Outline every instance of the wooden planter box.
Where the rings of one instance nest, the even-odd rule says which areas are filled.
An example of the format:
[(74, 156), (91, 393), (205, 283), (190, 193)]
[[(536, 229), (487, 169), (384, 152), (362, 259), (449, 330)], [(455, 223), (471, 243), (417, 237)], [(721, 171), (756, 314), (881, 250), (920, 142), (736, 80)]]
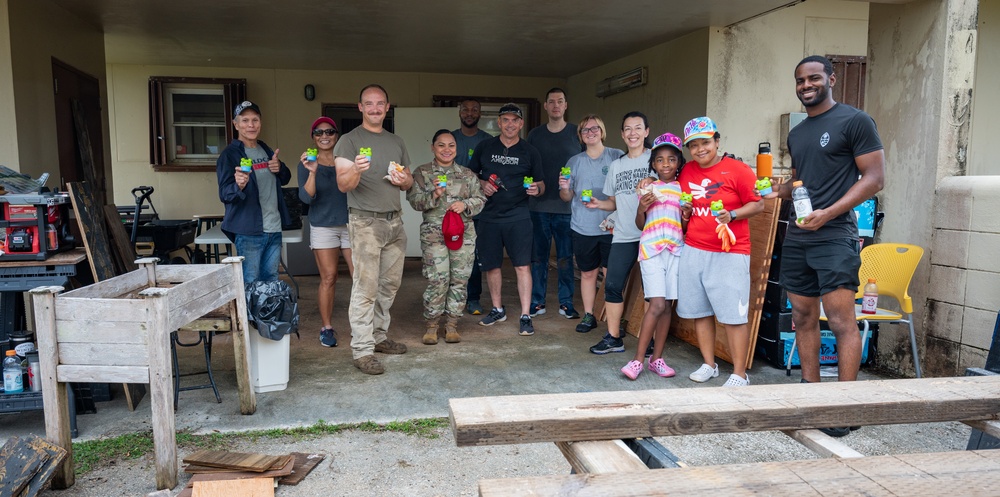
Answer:
[(155, 259), (142, 259), (138, 270), (63, 294), (63, 287), (40, 287), (32, 290), (42, 379), (44, 408), (47, 439), (69, 451), (68, 456), (53, 480), (53, 488), (68, 488), (74, 481), (66, 386), (71, 382), (149, 383), (150, 399), (155, 450), (156, 484), (159, 489), (173, 488), (177, 482), (177, 460), (169, 334), (221, 306), (228, 305), (232, 325), (241, 413), (250, 415), (256, 411), (255, 396), (250, 384), (247, 350), (248, 335), (247, 314), (240, 257), (233, 257), (214, 265), (154, 265)]

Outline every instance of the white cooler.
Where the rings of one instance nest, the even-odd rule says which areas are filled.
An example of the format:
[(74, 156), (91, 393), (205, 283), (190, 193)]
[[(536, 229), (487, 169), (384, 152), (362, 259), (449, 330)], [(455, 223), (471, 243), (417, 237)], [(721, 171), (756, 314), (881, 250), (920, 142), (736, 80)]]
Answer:
[(250, 339), (250, 370), (253, 389), (257, 393), (285, 390), (289, 379), (290, 343), (289, 335), (285, 335), (281, 340), (276, 341), (261, 337), (257, 330), (251, 327), (249, 331)]

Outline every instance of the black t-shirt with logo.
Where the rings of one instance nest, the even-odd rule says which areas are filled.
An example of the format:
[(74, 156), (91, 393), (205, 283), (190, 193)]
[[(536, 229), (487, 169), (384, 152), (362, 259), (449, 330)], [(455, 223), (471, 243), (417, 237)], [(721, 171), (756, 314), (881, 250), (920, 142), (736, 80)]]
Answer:
[(523, 184), (524, 177), (529, 176), (536, 182), (543, 182), (543, 174), (541, 156), (537, 149), (522, 139), (510, 147), (506, 147), (497, 136), (483, 141), (477, 145), (467, 166), (483, 180), (487, 180), (495, 173), (507, 189), (501, 188), (491, 196), (487, 197), (487, 201), (479, 217), (480, 221), (495, 222), (505, 222), (522, 221), (530, 219), (527, 194)]
[[(807, 118), (790, 131), (787, 142), (796, 176), (808, 190), (813, 209), (825, 209), (843, 197), (858, 180), (860, 173), (855, 158), (868, 153), (883, 149), (874, 120), (866, 113), (849, 105), (837, 103), (825, 113)], [(857, 223), (854, 212), (850, 210), (825, 224), (816, 232), (800, 229), (795, 222), (795, 214), (792, 210), (786, 238), (807, 241), (818, 241), (858, 237)]]

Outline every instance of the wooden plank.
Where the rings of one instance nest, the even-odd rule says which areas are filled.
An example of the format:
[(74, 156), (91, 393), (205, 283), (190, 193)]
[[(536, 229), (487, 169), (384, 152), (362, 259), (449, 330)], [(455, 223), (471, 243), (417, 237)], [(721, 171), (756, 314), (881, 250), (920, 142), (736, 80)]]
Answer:
[[(749, 345), (747, 359), (747, 369), (752, 367), (757, 337), (764, 300), (766, 287), (774, 246), (775, 234), (778, 224), (778, 217), (780, 204), (778, 199), (764, 199), (765, 211), (749, 219), (751, 240), (750, 275), (751, 279), (748, 316), (749, 334)], [(697, 347), (697, 340), (693, 320), (674, 318), (671, 324), (671, 334)], [(728, 338), (724, 325), (716, 323), (716, 334), (715, 353), (717, 358), (732, 363), (732, 357), (729, 351)]]
[(449, 399), (450, 415), (457, 446), (564, 441), (602, 440), (657, 436), (800, 429), (837, 426), (854, 426), (1000, 418), (1000, 376), (983, 377), (935, 378), (754, 386), (736, 389), (722, 387), (690, 389), (679, 397), (674, 390), (599, 392)]
[(317, 465), (325, 459), (326, 454), (309, 454), (297, 452), (291, 452), (294, 459), (293, 474), (281, 478), (277, 481), (281, 485), (296, 485), (302, 481)]
[(60, 343), (58, 355), (59, 364), (66, 365), (123, 366), (147, 366), (149, 362), (147, 344), (118, 344), (112, 343)]
[(827, 435), (816, 429), (806, 429), (802, 430), (781, 430), (788, 436), (799, 442), (817, 454), (823, 457), (854, 458), (859, 457), (865, 456), (836, 439)]
[(156, 277), (158, 281), (164, 282), (183, 283), (210, 273), (220, 272), (229, 275), (229, 269), (227, 265), (219, 264), (172, 264), (168, 265), (156, 265)]
[[(75, 265), (86, 260), (86, 252), (84, 248), (80, 247), (68, 251), (55, 254), (45, 260), (43, 266), (56, 266)], [(6, 268), (13, 267), (39, 267), (40, 261), (31, 260), (23, 261), (8, 261), (4, 260), (2, 265)]]
[(84, 178), (90, 185), (97, 185), (97, 177), (92, 146), (87, 125), (86, 112), (82, 102), (78, 99), (74, 98), (70, 101), (77, 143), (77, 147), (81, 162), (80, 163)]
[(71, 343), (75, 342), (90, 343), (145, 344), (147, 334), (144, 322), (129, 321), (125, 322), (114, 321), (67, 320), (56, 318), (57, 338), (60, 343)]
[(32, 298), (35, 320), (36, 337), (38, 341), (38, 347), (41, 375), (46, 437), (49, 441), (65, 450), (67, 456), (55, 471), (51, 486), (55, 489), (64, 489), (72, 486), (75, 480), (73, 466), (71, 436), (69, 417), (69, 406), (66, 383), (57, 381), (58, 349), (55, 326), (56, 292), (61, 291), (61, 287), (39, 287), (30, 291)]
[(479, 481), (479, 495), (488, 497), (547, 496), (562, 495), (612, 497), (616, 496), (661, 495), (702, 497), (706, 495), (717, 495), (730, 497), (768, 495), (822, 496), (845, 495), (937, 496), (944, 495), (995, 495), (1000, 487), (1000, 451), (957, 451), (942, 453), (868, 457), (857, 459), (826, 459), (678, 468), (667, 470), (555, 476)]
[(0, 449), (0, 483), (0, 495), (9, 496), (19, 495), (28, 485), (37, 472), (42, 469), (49, 457), (46, 452), (37, 450), (26, 441), (16, 437), (11, 437)]
[(57, 370), (57, 381), (68, 383), (74, 382), (89, 383), (149, 383), (149, 370), (147, 366), (119, 366), (97, 365), (58, 365)]
[(34, 475), (21, 495), (25, 497), (32, 497), (38, 494), (41, 490), (47, 486), (49, 481), (54, 474), (58, 471), (66, 456), (66, 451), (62, 448), (43, 439), (32, 435), (28, 437), (28, 444), (32, 446), (37, 451), (47, 454), (47, 459)]
[(597, 474), (628, 471), (640, 471), (648, 469), (635, 453), (630, 450), (621, 440), (609, 440), (605, 441), (555, 442), (557, 446), (577, 474)]
[(274, 497), (274, 480), (271, 478), (256, 478), (254, 479), (220, 480), (216, 481), (204, 481), (194, 482), (192, 497)]
[(70, 320), (104, 322), (141, 322), (147, 319), (147, 309), (139, 299), (93, 298), (78, 298), (60, 297), (56, 303), (56, 314), (60, 320)]
[(184, 458), (183, 463), (243, 471), (261, 472), (266, 471), (281, 460), (283, 456), (275, 456), (263, 454), (210, 450), (201, 450)]
[[(292, 454), (278, 457), (268, 470), (262, 472), (242, 471), (238, 471), (230, 469), (190, 464), (184, 467), (184, 472), (199, 475), (210, 475), (221, 474), (241, 478), (273, 477), (275, 478), (288, 476), (293, 473), (296, 460)], [(211, 479), (221, 479), (219, 478), (208, 478)]]
[(179, 328), (195, 319), (205, 315), (227, 302), (235, 298), (231, 272), (227, 271), (222, 272), (214, 271), (193, 279), (171, 289), (169, 297), (170, 301), (169, 318), (172, 329)]
[(965, 421), (965, 424), (995, 438), (1000, 438), (1000, 421), (986, 421), (978, 420), (976, 421)]
[(69, 182), (67, 186), (80, 231), (83, 235), (83, 242), (95, 281), (102, 281), (116, 276), (113, 262), (111, 258), (110, 247), (103, 220), (103, 211), (92, 190), (92, 185), (86, 182)]
[(112, 298), (121, 296), (140, 289), (146, 287), (148, 283), (144, 272), (133, 271), (123, 275), (66, 292), (60, 297), (71, 298)]
[(229, 264), (233, 273), (232, 281), (236, 288), (236, 297), (229, 305), (233, 334), (234, 357), (241, 413), (245, 415), (253, 414), (256, 410), (256, 395), (252, 387), (250, 375), (249, 352), (249, 329), (247, 305), (244, 292), (244, 285), (242, 273), (242, 257), (230, 257), (225, 259), (223, 263)]
[(221, 332), (232, 331), (231, 321), (227, 318), (220, 318), (218, 319), (197, 319), (179, 328), (179, 330), (190, 331), (210, 331)]
[(173, 489), (177, 484), (177, 471), (178, 473), (175, 421), (173, 406), (173, 388), (169, 339), (165, 338), (169, 332), (167, 311), (168, 301), (164, 295), (152, 295), (144, 300), (149, 307), (148, 327), (153, 335), (147, 343), (150, 391), (149, 395), (152, 415), (151, 419), (154, 439), (154, 454), (157, 489)]
[(137, 266), (135, 263), (136, 256), (134, 246), (131, 240), (131, 235), (126, 230), (115, 205), (104, 205), (104, 217), (110, 240), (116, 266), (120, 269), (119, 274), (124, 274), (136, 270)]

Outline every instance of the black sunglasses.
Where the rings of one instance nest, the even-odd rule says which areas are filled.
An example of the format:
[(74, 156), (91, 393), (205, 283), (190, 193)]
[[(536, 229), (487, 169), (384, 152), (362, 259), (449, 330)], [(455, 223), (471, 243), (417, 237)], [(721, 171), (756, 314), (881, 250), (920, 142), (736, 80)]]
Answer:
[(337, 134), (337, 130), (332, 128), (327, 129), (314, 129), (312, 133), (314, 137), (315, 136), (321, 136), (324, 134), (328, 136), (332, 136)]

